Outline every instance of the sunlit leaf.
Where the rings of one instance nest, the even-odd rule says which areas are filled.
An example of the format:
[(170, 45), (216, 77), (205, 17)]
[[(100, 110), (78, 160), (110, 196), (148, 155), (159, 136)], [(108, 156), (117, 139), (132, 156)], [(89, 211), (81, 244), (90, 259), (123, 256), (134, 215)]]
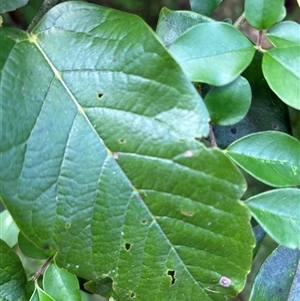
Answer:
[(0, 213), (0, 239), (4, 240), (10, 247), (16, 246), (19, 230), (17, 226), (13, 220), (10, 214), (7, 210), (5, 210)]
[(215, 22), (202, 23), (191, 28), (180, 36), (170, 45), (169, 50), (179, 63), (186, 74), (191, 81), (202, 82), (216, 86), (226, 85), (236, 79), (241, 72), (249, 65), (253, 57), (255, 50), (251, 42), (233, 26), (227, 23)]
[(288, 189), (280, 189), (268, 191), (254, 196), (248, 199), (245, 203), (257, 221), (264, 229), (277, 243), (290, 248), (300, 248), (300, 210), (296, 210), (300, 207), (300, 190), (298, 189), (286, 188)]
[(290, 106), (296, 109), (300, 110), (300, 70), (299, 66), (300, 58), (300, 45), (297, 45), (285, 48), (272, 49), (264, 53), (262, 68), (263, 69), (263, 73), (268, 83), (271, 88), (278, 96), (283, 101)]
[(283, 187), (300, 185), (300, 142), (291, 136), (280, 132), (271, 131), (267, 131), (249, 135), (237, 140), (228, 147), (226, 152), (232, 160), (257, 179), (271, 186), (279, 187)]

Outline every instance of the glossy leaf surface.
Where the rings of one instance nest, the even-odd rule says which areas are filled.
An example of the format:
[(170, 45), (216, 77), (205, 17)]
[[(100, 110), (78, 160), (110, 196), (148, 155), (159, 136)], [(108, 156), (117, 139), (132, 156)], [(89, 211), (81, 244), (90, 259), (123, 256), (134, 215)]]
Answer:
[[(207, 149), (194, 139), (208, 134), (208, 114), (197, 92), (176, 63), (149, 28), (138, 17), (85, 3), (67, 2), (53, 8), (30, 35), (17, 30), (1, 30), (6, 59), (2, 56), (2, 76), (4, 135), (1, 146), (1, 196), (23, 232), (50, 255), (55, 254), (56, 264), (87, 280), (112, 279), (114, 292), (123, 300), (181, 300), (185, 297), (195, 300), (224, 300), (226, 295), (235, 295), (244, 285), (246, 275), (250, 267), (254, 241), (249, 223), (249, 212), (238, 200), (245, 188), (245, 181), (237, 169), (221, 151)], [(223, 275), (232, 280), (228, 288), (219, 283)], [(63, 47), (65, 56), (60, 55)]]
[(281, 189), (268, 191), (254, 196), (248, 199), (245, 204), (250, 210), (252, 214), (257, 221), (272, 238), (278, 243), (286, 247), (294, 249), (296, 248), (300, 249), (300, 210), (296, 210), (300, 208), (300, 190), (298, 189), (286, 188), (288, 189)]
[(25, 289), (27, 281), (27, 278), (21, 262), (18, 256), (4, 241), (0, 239), (0, 298), (9, 301), (23, 301), (26, 297)]
[(212, 14), (212, 13), (223, 0), (190, 0), (190, 4), (193, 11), (199, 13), (203, 14), (208, 16), (208, 15)]
[(57, 301), (50, 296), (36, 284), (36, 287), (34, 292), (29, 301)]
[(300, 70), (299, 66), (300, 58), (300, 44), (285, 48), (280, 48), (272, 49), (264, 53), (262, 68), (263, 69), (263, 73), (268, 83), (271, 88), (285, 103), (294, 108), (300, 110)]
[(19, 230), (17, 226), (13, 220), (10, 214), (7, 210), (5, 210), (0, 213), (0, 239), (4, 240), (10, 247), (16, 246)]
[(28, 2), (30, 0), (4, 0), (0, 2), (0, 14), (4, 14), (2, 13), (13, 11), (20, 7), (25, 6)]
[(296, 45), (300, 45), (300, 25), (295, 22), (291, 21), (284, 21), (286, 22), (282, 22), (275, 25), (267, 31), (265, 35), (267, 36), (267, 37), (275, 47), (281, 48), (292, 47)]
[(219, 87), (214, 87), (206, 94), (204, 99), (205, 103), (210, 115), (211, 121), (213, 124), (224, 125), (231, 125), (236, 123), (243, 119), (247, 113), (249, 109), (251, 102), (251, 88), (247, 80), (240, 76), (236, 80), (229, 84), (225, 86)]
[(65, 301), (71, 300), (74, 301), (80, 301), (81, 299), (79, 291), (79, 285), (77, 277), (73, 274), (69, 273), (67, 270), (59, 268), (52, 262), (47, 268), (44, 274), (43, 281), (43, 287), (45, 292), (49, 295), (56, 300)]
[(249, 24), (253, 27), (260, 30), (269, 28), (270, 27), (284, 18), (286, 14), (286, 11), (284, 5), (284, 0), (245, 0), (245, 16)]
[(254, 177), (266, 184), (277, 187), (283, 187), (300, 185), (300, 142), (296, 139), (290, 136), (280, 132), (271, 131), (267, 131), (249, 135), (236, 141), (229, 146), (226, 152), (232, 160)]
[(216, 86), (226, 85), (236, 79), (241, 72), (249, 65), (255, 52), (253, 45), (246, 37), (230, 24), (218, 22), (209, 22), (197, 25), (188, 30), (179, 37), (170, 45), (169, 50), (179, 63), (189, 79), (192, 81), (201, 82)]
[(215, 20), (197, 13), (189, 11), (172, 11), (166, 8), (163, 8), (160, 13), (158, 22), (156, 30), (156, 33), (162, 41), (165, 46), (169, 47), (170, 44), (183, 33), (190, 28), (195, 25), (205, 22), (211, 22)]
[(300, 250), (291, 250), (279, 245), (266, 260), (261, 267), (255, 279), (249, 301), (260, 301), (264, 300), (281, 301), (295, 301), (299, 299), (300, 285)]

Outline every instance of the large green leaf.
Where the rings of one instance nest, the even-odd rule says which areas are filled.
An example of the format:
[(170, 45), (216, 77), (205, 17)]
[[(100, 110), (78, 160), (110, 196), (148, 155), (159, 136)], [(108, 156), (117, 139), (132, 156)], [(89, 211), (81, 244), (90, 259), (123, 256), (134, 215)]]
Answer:
[(210, 15), (223, 0), (190, 0), (190, 4), (193, 11), (206, 15)]
[(248, 199), (245, 203), (255, 218), (264, 229), (277, 243), (290, 248), (300, 248), (300, 209), (300, 190), (298, 189), (286, 188), (288, 189), (281, 189), (268, 191), (254, 196)]
[(270, 28), (266, 33), (267, 38), (268, 38), (275, 47), (282, 48), (289, 47), (297, 45), (300, 45), (300, 25), (295, 22), (291, 21), (284, 21), (286, 22), (281, 22)]
[(208, 133), (208, 114), (197, 92), (176, 63), (152, 32), (139, 18), (109, 9), (84, 3), (66, 2), (51, 10), (29, 36), (21, 31), (2, 29), (3, 51), (1, 62), (2, 115), (4, 128), (1, 147), (1, 196), (24, 234), (50, 255), (54, 254), (58, 265), (88, 280), (111, 279), (113, 288), (122, 300), (181, 300), (187, 298), (194, 300), (224, 300), (226, 295), (235, 295), (244, 285), (246, 275), (250, 267), (254, 241), (249, 221), (249, 212), (238, 200), (245, 188), (245, 181), (237, 169), (223, 153), (216, 149), (208, 150), (194, 139)]
[(20, 7), (25, 6), (28, 2), (30, 0), (4, 0), (0, 1), (0, 14), (4, 14), (2, 13), (13, 11)]
[(268, 28), (280, 21), (285, 17), (286, 13), (284, 4), (284, 0), (245, 0), (245, 15), (247, 20), (249, 24), (255, 28), (260, 30)]
[(229, 84), (221, 87), (214, 87), (206, 94), (204, 99), (207, 108), (210, 114), (211, 121), (213, 124), (224, 125), (231, 125), (236, 123), (243, 119), (247, 113), (249, 109), (251, 102), (251, 89), (249, 84), (247, 80), (243, 77), (239, 76), (236, 80)]
[(300, 70), (299, 66), (300, 58), (300, 45), (295, 44), (295, 45), (290, 47), (284, 48), (280, 48), (272, 49), (264, 53), (262, 68), (263, 69), (263, 73), (268, 83), (271, 88), (285, 103), (294, 108), (300, 110)]
[(296, 301), (299, 299), (300, 283), (300, 252), (298, 249), (292, 250), (279, 246), (273, 252), (266, 260), (261, 267), (254, 281), (249, 301), (263, 301), (267, 300), (278, 301)]
[(206, 22), (210, 22), (215, 21), (210, 18), (194, 12), (188, 11), (172, 11), (166, 8), (163, 8), (160, 13), (158, 22), (156, 32), (158, 36), (167, 47), (177, 38), (183, 33), (191, 27), (200, 23)]
[(27, 278), (21, 262), (17, 255), (4, 241), (0, 239), (0, 298), (9, 301), (21, 301), (25, 300), (25, 289), (27, 281)]
[(227, 148), (226, 152), (232, 160), (257, 179), (271, 186), (279, 187), (283, 187), (300, 185), (300, 142), (291, 136), (280, 132), (271, 131), (267, 131), (249, 135), (238, 140), (233, 143)]
[(236, 79), (241, 72), (249, 65), (253, 57), (255, 50), (251, 42), (233, 26), (229, 24), (221, 22), (208, 22), (196, 25), (188, 30), (180, 36), (170, 45), (169, 50), (179, 63), (191, 81), (202, 82), (216, 86), (226, 85)]
[(68, 300), (76, 301), (81, 301), (79, 290), (79, 285), (77, 277), (73, 274), (69, 273), (67, 270), (59, 268), (52, 262), (47, 268), (44, 274), (43, 281), (43, 287), (45, 292), (49, 295), (56, 300), (65, 301), (70, 301)]

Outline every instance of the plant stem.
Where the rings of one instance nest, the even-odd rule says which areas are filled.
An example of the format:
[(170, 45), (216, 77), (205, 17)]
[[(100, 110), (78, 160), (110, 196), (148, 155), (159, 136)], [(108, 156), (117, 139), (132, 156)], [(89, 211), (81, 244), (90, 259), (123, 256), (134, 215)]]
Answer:
[(62, 0), (44, 0), (44, 1), (41, 6), (37, 14), (32, 21), (29, 26), (27, 30), (28, 33), (32, 31), (32, 30), (36, 25), (49, 10), (61, 1)]
[(210, 142), (212, 147), (217, 147), (217, 145), (215, 137), (212, 126), (210, 123), (209, 127), (210, 131), (209, 132)]
[(258, 51), (262, 51), (262, 44), (263, 36), (263, 32), (261, 29), (258, 33), (257, 41)]
[(37, 280), (44, 272), (50, 263), (51, 260), (53, 259), (54, 255), (52, 256), (46, 260), (46, 261), (41, 267), (34, 275), (33, 277), (32, 275), (32, 279), (31, 277), (32, 281), (33, 281)]
[(241, 16), (235, 21), (233, 25), (237, 28), (240, 29), (242, 25), (243, 25), (246, 20), (244, 11)]

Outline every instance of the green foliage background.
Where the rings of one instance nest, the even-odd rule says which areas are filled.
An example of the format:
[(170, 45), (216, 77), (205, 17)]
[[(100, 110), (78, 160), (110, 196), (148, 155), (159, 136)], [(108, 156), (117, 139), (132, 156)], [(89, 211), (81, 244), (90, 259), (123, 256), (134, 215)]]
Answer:
[[(133, 0), (129, 1), (93, 1), (99, 4), (111, 7), (115, 7), (124, 11), (129, 11), (141, 15), (154, 29), (157, 21), (157, 14), (162, 7), (166, 6), (171, 9), (189, 9), (188, 1), (144, 1)], [(41, 1), (32, 0), (29, 5), (16, 11), (6, 15), (4, 19), (5, 23), (25, 29), (32, 19), (40, 5)], [(214, 14), (214, 18), (221, 20), (226, 17), (231, 17), (234, 19), (242, 12), (242, 2), (241, 6), (231, 5), (236, 8), (234, 12), (230, 7), (229, 2), (225, 0)], [(254, 192), (269, 190), (271, 187), (266, 186), (247, 176), (250, 187), (248, 194), (250, 193), (247, 197), (251, 195), (251, 191)], [(297, 111), (291, 109), (293, 131), (297, 137), (297, 130), (299, 123), (299, 115)], [(274, 247), (274, 242), (269, 243), (270, 241), (266, 240), (265, 247), (268, 251), (265, 252), (269, 254), (270, 250)], [(292, 12), (288, 17), (292, 19), (297, 19), (298, 16)], [(90, 298), (95, 300), (101, 298), (99, 297), (86, 295), (84, 298)], [(28, 259), (24, 257), (25, 267), (28, 267)], [(257, 259), (258, 260), (264, 257), (263, 255)], [(150, 9), (145, 10), (145, 6)], [(250, 32), (248, 36), (252, 36)], [(29, 261), (29, 265), (33, 264)]]

